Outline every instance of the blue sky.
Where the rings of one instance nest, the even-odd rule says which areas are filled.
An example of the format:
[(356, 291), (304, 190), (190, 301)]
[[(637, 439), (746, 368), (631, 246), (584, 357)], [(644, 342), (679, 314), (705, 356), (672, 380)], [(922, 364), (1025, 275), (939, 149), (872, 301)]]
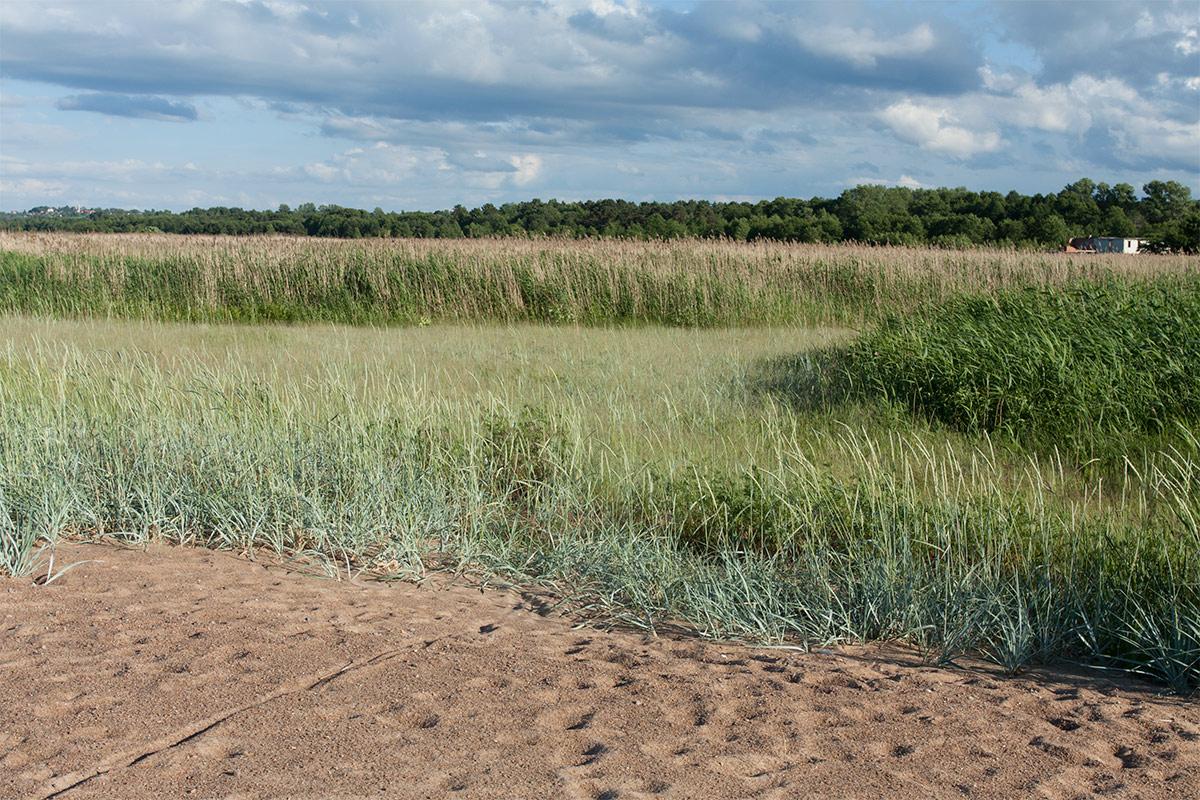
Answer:
[(12, 210), (47, 204), (183, 210), (218, 205), (266, 208), (310, 202), (392, 210), (426, 210), (533, 198), (663, 200), (833, 196), (859, 183), (1051, 192), (1084, 176), (1109, 183), (1178, 180), (1200, 195), (1200, 2), (645, 2), (638, 0), (371, 2), (294, 2), (290, 0), (144, 0), (69, 2), (8, 0), (0, 6), (0, 209)]

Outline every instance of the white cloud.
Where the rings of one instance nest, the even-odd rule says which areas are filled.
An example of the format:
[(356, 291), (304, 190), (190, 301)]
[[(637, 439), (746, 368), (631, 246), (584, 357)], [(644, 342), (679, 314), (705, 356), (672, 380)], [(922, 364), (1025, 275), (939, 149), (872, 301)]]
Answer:
[(12, 196), (30, 196), (61, 197), (64, 193), (66, 185), (61, 182), (47, 181), (35, 178), (23, 178), (16, 180), (11, 180), (0, 178), (0, 194)]
[(538, 177), (542, 168), (542, 161), (539, 156), (530, 154), (519, 156), (513, 155), (509, 160), (516, 170), (512, 178), (514, 184), (518, 186), (525, 186)]
[(1069, 82), (1040, 86), (1028, 77), (1019, 78), (1012, 75), (993, 76), (990, 72), (981, 71), (985, 87), (995, 94), (979, 99), (978, 107), (985, 110), (993, 120), (1018, 127), (1072, 135), (1077, 139), (1096, 127), (1106, 130), (1117, 143), (1114, 154), (1128, 163), (1140, 163), (1148, 159), (1168, 159), (1178, 163), (1196, 162), (1200, 151), (1200, 126), (1167, 117), (1161, 105), (1147, 98), (1122, 80), (1114, 78), (1100, 79), (1086, 75), (1078, 76)]
[(916, 56), (927, 52), (936, 44), (936, 37), (928, 24), (921, 23), (906, 33), (892, 38), (881, 38), (873, 31), (868, 29), (856, 30), (848, 27), (834, 26), (811, 27), (800, 21), (797, 37), (811, 52), (843, 59), (860, 68), (872, 68), (876, 66), (878, 57), (893, 57)]
[(720, 88), (726, 86), (726, 81), (719, 75), (714, 72), (704, 70), (697, 68), (693, 68), (685, 71), (672, 73), (681, 82), (701, 87), (710, 88)]
[[(472, 10), (462, 9), (452, 13), (436, 14), (419, 25), (420, 37), (429, 57), (428, 67), (431, 74), (442, 77), (458, 78), (485, 84), (495, 83), (504, 79), (508, 61), (504, 46), (495, 40), (487, 22)], [(437, 47), (427, 47), (436, 42)]]
[(1079, 97), (1066, 86), (1059, 84), (1044, 88), (1038, 87), (1030, 81), (1013, 90), (1014, 103), (1004, 103), (1008, 108), (1010, 122), (1021, 127), (1034, 127), (1053, 132), (1081, 134), (1090, 127), (1092, 118), (1091, 109), (1086, 101)]
[(1164, 119), (1154, 119), (1147, 117), (1131, 116), (1109, 126), (1109, 131), (1119, 142), (1118, 153), (1131, 163), (1138, 163), (1147, 157), (1172, 159), (1177, 163), (1195, 162), (1200, 151), (1200, 126)]
[(27, 96), (0, 92), (0, 108), (11, 109), (26, 107), (37, 104), (39, 100)]
[(927, 185), (906, 174), (902, 173), (898, 179), (886, 179), (874, 177), (853, 177), (845, 180), (846, 186), (874, 185), (893, 186), (903, 187), (912, 189), (925, 188), (931, 188)]
[[(6, 156), (0, 159), (0, 185), (5, 196), (30, 198), (70, 196), (71, 200), (82, 201), (78, 191), (79, 187), (93, 185), (103, 187), (102, 191), (114, 197), (132, 194), (121, 186), (150, 185), (161, 186), (181, 183), (184, 173), (182, 168), (175, 168), (160, 162), (149, 163), (138, 159), (108, 160), (73, 160), (31, 161)], [(97, 192), (89, 191), (90, 195), (97, 196)]]
[(741, 18), (735, 12), (725, 22), (719, 32), (730, 39), (748, 42), (756, 42), (762, 37), (762, 30), (760, 26), (749, 20)]
[(621, 16), (636, 17), (640, 14), (640, 4), (636, 2), (622, 3), (614, 2), (614, 0), (589, 0), (587, 6), (590, 11), (598, 16), (602, 17), (616, 14)]
[(125, 159), (117, 161), (62, 162), (63, 174), (87, 174), (92, 177), (128, 183), (149, 180), (171, 180), (174, 169), (168, 167), (160, 162), (148, 163), (138, 159)]
[(180, 202), (187, 207), (200, 207), (223, 206), (232, 203), (231, 199), (227, 194), (215, 193), (200, 189), (186, 189), (180, 193)]
[(889, 106), (879, 114), (880, 119), (886, 124), (902, 139), (928, 150), (946, 153), (955, 157), (964, 158), (980, 152), (992, 152), (1000, 149), (1003, 143), (999, 134), (993, 131), (973, 131), (961, 126), (951, 110), (943, 106), (919, 105), (907, 99)]
[(281, 0), (264, 0), (262, 5), (270, 11), (277, 17), (288, 20), (293, 20), (299, 17), (308, 10), (308, 7), (302, 4), (290, 2), (285, 2)]
[(1175, 49), (1183, 56), (1190, 56), (1200, 52), (1200, 31), (1194, 27), (1183, 32), (1181, 37), (1175, 44)]
[(334, 166), (322, 162), (318, 162), (304, 165), (304, 170), (306, 174), (318, 180), (327, 182), (334, 180), (343, 174), (342, 170)]
[(399, 146), (378, 142), (366, 149), (354, 147), (322, 161), (308, 163), (299, 168), (275, 167), (269, 171), (275, 178), (295, 180), (307, 177), (326, 183), (335, 182), (357, 187), (395, 187), (437, 181), (451, 189), (455, 186), (498, 189), (504, 186), (525, 186), (540, 178), (544, 162), (539, 155), (529, 153), (498, 157), (479, 151), (452, 156), (441, 148)]
[(0, 134), (0, 141), (5, 147), (12, 148), (17, 147), (35, 149), (59, 146), (84, 139), (84, 135), (66, 126), (36, 122), (25, 122), (18, 119), (11, 120), (5, 119)]
[(1166, 4), (1159, 4), (1153, 15), (1148, 8), (1142, 11), (1131, 32), (1138, 38), (1147, 38), (1161, 34), (1180, 37), (1175, 40), (1174, 49), (1185, 57), (1200, 52), (1200, 26), (1197, 26), (1194, 6), (1189, 9), (1185, 3), (1172, 8)]

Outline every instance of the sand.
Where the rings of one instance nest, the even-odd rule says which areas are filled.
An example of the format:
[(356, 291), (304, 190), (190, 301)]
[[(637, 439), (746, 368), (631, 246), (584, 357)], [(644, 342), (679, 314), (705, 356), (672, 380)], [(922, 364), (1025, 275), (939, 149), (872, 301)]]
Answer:
[(693, 638), (585, 628), (517, 591), (313, 578), (259, 558), (177, 547), (128, 548), (70, 543), (59, 546), (55, 567), (91, 558), (45, 586), (26, 579), (0, 579), (0, 798), (338, 798), (365, 797), (432, 798), (975, 798), (1048, 797), (1184, 798), (1200, 796), (1200, 702), (1158, 696), (1158, 688), (1089, 671), (1038, 671), (1010, 678), (988, 669), (939, 669), (898, 648), (858, 647), (825, 654), (708, 643)]

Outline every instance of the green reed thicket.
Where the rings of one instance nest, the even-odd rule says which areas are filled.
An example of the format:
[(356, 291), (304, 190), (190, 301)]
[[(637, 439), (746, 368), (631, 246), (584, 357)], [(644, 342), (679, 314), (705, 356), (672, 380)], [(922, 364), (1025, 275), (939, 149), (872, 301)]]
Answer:
[(1009, 434), (1035, 450), (1062, 449), (1080, 461), (1095, 459), (1111, 466), (1150, 443), (1162, 447), (1200, 421), (1200, 275), (1189, 273), (1151, 283), (1133, 284), (1117, 280), (1072, 284), (1058, 289), (1034, 288), (958, 296), (932, 312), (903, 319), (893, 317), (839, 353), (852, 393), (875, 395), (967, 433)]
[[(687, 392), (667, 384), (637, 412), (666, 434), (679, 425), (748, 453), (732, 470), (701, 461), (673, 465), (644, 451), (643, 433), (595, 431), (594, 401), (611, 398), (615, 386), (602, 381), (627, 355), (593, 346), (622, 332), (597, 331), (579, 346), (602, 361), (588, 366), (560, 362), (552, 396), (521, 383), (526, 355), (486, 393), (462, 401), (384, 363), (356, 378), (353, 365), (372, 353), (344, 352), (304, 375), (251, 367), (246, 351), (164, 357), (149, 350), (163, 329), (129, 329), (131, 346), (88, 350), (36, 334), (0, 351), (0, 556), (10, 573), (28, 569), (33, 541), (66, 535), (171, 541), (248, 551), (258, 547), (323, 559), (331, 574), (373, 567), (406, 578), (440, 568), (549, 587), (580, 613), (650, 629), (665, 620), (689, 625), (704, 635), (814, 645), (851, 640), (899, 640), (914, 643), (939, 663), (979, 654), (1015, 672), (1030, 664), (1064, 658), (1143, 674), (1186, 693), (1200, 682), (1200, 508), (1196, 490), (1200, 444), (1192, 434), (1145, 458), (1121, 487), (1081, 479), (1068, 464), (996, 449), (987, 439), (955, 439), (917, 425), (847, 428), (792, 414), (769, 397), (756, 397), (735, 369)], [(284, 362), (305, 354), (266, 327), (244, 334)], [(647, 345), (663, 332), (645, 329), (630, 349), (656, 370), (664, 359)], [(467, 331), (429, 351), (452, 354), (475, 334)], [(734, 432), (721, 432), (737, 409), (755, 409)], [(541, 405), (519, 405), (522, 396), (542, 397)]]
[(1060, 284), (1115, 274), (1133, 279), (1196, 270), (1198, 261), (1184, 257), (1036, 254), (986, 250), (968, 251), (681, 240), (667, 242), (523, 240), (391, 240), (349, 241), (278, 237), (186, 237), (148, 234), (82, 235), (0, 232), (0, 311), (80, 317), (84, 316), (218, 322), (339, 322), (351, 324), (401, 325), (442, 320), (530, 321), (580, 324), (653, 323), (682, 326), (861, 323), (883, 314), (912, 311), (964, 290)]

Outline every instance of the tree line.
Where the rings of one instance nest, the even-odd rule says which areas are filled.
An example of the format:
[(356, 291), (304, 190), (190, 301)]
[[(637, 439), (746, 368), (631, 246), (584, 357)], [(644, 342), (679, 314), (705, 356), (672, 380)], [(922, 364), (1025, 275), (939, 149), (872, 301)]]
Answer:
[(309, 203), (263, 211), (218, 207), (176, 213), (152, 210), (45, 208), (0, 215), (1, 229), (94, 232), (159, 232), (189, 234), (287, 234), (346, 238), (379, 237), (451, 238), (512, 236), (595, 237), (662, 239), (685, 237), (812, 242), (854, 241), (867, 244), (922, 245), (957, 248), (985, 245), (1037, 248), (1063, 247), (1071, 236), (1117, 236), (1147, 239), (1152, 249), (1176, 252), (1200, 252), (1200, 201), (1192, 198), (1190, 188), (1174, 181), (1149, 181), (1139, 198), (1132, 185), (1099, 183), (1084, 177), (1055, 194), (976, 192), (961, 188), (915, 189), (862, 184), (834, 198), (779, 198), (755, 203), (684, 200), (669, 203), (604, 200), (569, 202), (539, 200), (428, 212), (383, 212)]

